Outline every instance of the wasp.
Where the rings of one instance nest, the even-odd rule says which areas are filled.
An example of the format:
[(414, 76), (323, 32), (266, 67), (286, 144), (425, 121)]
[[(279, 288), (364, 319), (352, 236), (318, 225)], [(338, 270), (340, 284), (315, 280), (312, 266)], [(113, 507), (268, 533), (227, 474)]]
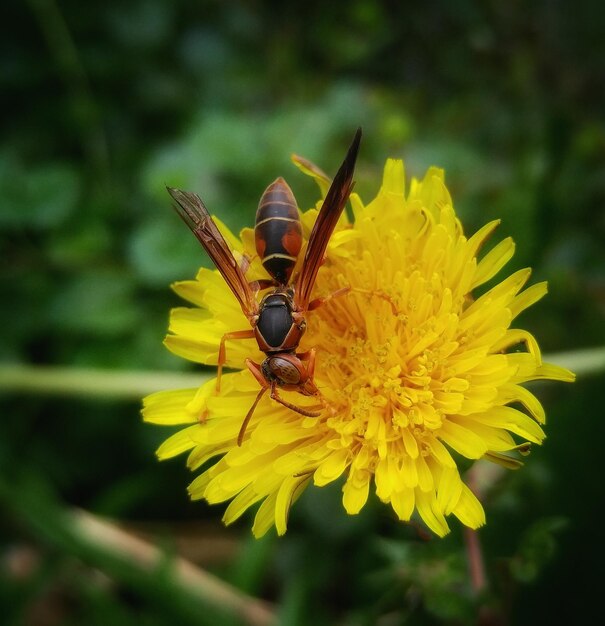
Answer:
[[(237, 442), (241, 446), (249, 422), (262, 396), (268, 391), (273, 400), (304, 416), (318, 417), (322, 407), (301, 407), (284, 400), (278, 390), (295, 391), (305, 396), (319, 396), (319, 391), (314, 382), (315, 350), (296, 352), (306, 328), (305, 314), (333, 297), (346, 292), (345, 288), (323, 298), (311, 299), (312, 290), (329, 241), (352, 190), (354, 171), (362, 130), (358, 129), (343, 161), (328, 190), (310, 235), (300, 272), (291, 278), (303, 244), (301, 222), (294, 194), (281, 176), (268, 186), (260, 200), (255, 221), (255, 244), (257, 253), (270, 278), (249, 282), (245, 275), (249, 260), (238, 263), (198, 194), (167, 187), (177, 211), (206, 251), (238, 301), (252, 328), (226, 333), (219, 343), (217, 385), (219, 391), (222, 369), (226, 361), (225, 341), (229, 340), (256, 339), (259, 348), (267, 357), (259, 364), (246, 358), (246, 365), (261, 387), (241, 426)], [(272, 289), (258, 302), (258, 293), (268, 288)]]

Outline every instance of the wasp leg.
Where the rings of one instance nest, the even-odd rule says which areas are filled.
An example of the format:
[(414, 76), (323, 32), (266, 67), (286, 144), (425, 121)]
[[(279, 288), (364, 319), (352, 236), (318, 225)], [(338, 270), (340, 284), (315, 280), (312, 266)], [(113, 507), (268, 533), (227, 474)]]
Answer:
[(269, 389), (269, 385), (259, 365), (250, 359), (246, 359), (246, 365), (259, 384), (261, 385), (261, 388), (255, 399), (244, 420), (238, 434), (237, 443), (238, 447), (241, 447), (246, 430), (252, 416), (260, 400), (264, 394)]
[[(316, 359), (316, 349), (313, 348), (303, 353), (297, 353), (296, 356), (302, 361), (307, 363), (307, 368), (308, 378), (313, 382)], [(318, 394), (321, 404), (304, 407), (315, 412), (317, 410), (322, 411), (328, 409), (334, 416), (337, 412), (334, 409), (318, 391)]]
[(220, 384), (223, 366), (226, 361), (226, 351), (225, 344), (226, 340), (235, 339), (251, 339), (255, 337), (253, 328), (246, 330), (236, 331), (224, 334), (221, 339), (219, 347), (218, 363), (217, 376), (216, 391), (220, 393)]
[(305, 408), (295, 405), (283, 399), (278, 395), (276, 383), (274, 381), (271, 385), (271, 398), (286, 407), (302, 415), (309, 417), (317, 417), (321, 415), (321, 411), (313, 410), (316, 407)]
[[(277, 286), (276, 280), (270, 279), (259, 279), (248, 283), (250, 288), (255, 294), (264, 289)], [(251, 257), (246, 254), (245, 253), (242, 257), (240, 264), (240, 268), (244, 274), (247, 272), (250, 266), (256, 255)]]
[[(317, 417), (321, 414), (321, 410), (325, 408), (323, 405), (316, 406), (316, 405), (306, 408), (297, 406), (281, 398), (277, 391), (277, 387), (275, 382), (269, 383), (262, 372), (261, 367), (256, 363), (250, 359), (246, 359), (246, 365), (254, 377), (261, 386), (261, 388), (253, 404), (246, 415), (239, 432), (237, 441), (239, 446), (241, 447), (245, 433), (251, 418), (260, 400), (266, 391), (271, 389), (271, 398), (286, 407), (298, 413), (308, 417)], [(313, 349), (301, 355), (304, 360), (309, 360), (314, 367), (315, 350)]]
[(262, 387), (256, 397), (243, 422), (238, 434), (237, 443), (238, 447), (242, 447), (243, 440), (247, 427), (257, 405), (264, 394), (268, 389), (268, 387)]
[(296, 356), (302, 361), (306, 362), (307, 366), (306, 367), (308, 376), (312, 381), (314, 373), (316, 358), (316, 350), (317, 349), (313, 348), (303, 353), (297, 353)]
[[(265, 289), (269, 287), (274, 287), (278, 285), (276, 281), (272, 279), (260, 279), (258, 280), (249, 282), (249, 286), (255, 293), (261, 290)], [(244, 275), (248, 270), (252, 262), (258, 255), (255, 255), (251, 257), (247, 254), (243, 254), (239, 265), (242, 272)]]
[(268, 389), (268, 387), (262, 387), (256, 397), (243, 422), (238, 434), (237, 443), (238, 447), (241, 447), (246, 430), (250, 420), (260, 400), (264, 394)]
[(327, 405), (316, 386), (314, 382), (314, 373), (316, 361), (316, 348), (311, 348), (309, 351), (295, 354), (301, 361), (306, 363), (306, 368), (308, 381), (307, 382), (311, 384), (316, 392), (310, 395), (318, 396), (321, 404), (304, 407), (310, 411), (322, 411)]
[(266, 289), (270, 287), (276, 287), (277, 285), (276, 281), (269, 279), (258, 279), (260, 280), (253, 281), (249, 283), (250, 289), (256, 294), (260, 291)]
[(269, 383), (265, 377), (262, 372), (261, 366), (255, 362), (248, 358), (245, 361), (246, 366), (260, 385), (261, 387), (269, 389)]
[(307, 310), (310, 311), (316, 309), (330, 300), (336, 297), (347, 294), (351, 289), (350, 285), (337, 290), (329, 295), (317, 298), (311, 301), (308, 306)]
[(392, 298), (387, 294), (381, 291), (358, 288), (351, 288), (352, 292), (360, 293), (380, 298), (388, 302), (391, 306), (392, 312), (395, 317), (399, 315), (399, 311), (396, 306)]

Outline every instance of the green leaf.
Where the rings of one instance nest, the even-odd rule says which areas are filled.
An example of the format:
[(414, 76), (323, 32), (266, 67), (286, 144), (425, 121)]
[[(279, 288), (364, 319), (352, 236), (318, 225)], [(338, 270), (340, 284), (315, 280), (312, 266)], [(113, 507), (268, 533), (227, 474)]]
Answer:
[(552, 560), (557, 548), (557, 535), (563, 531), (568, 525), (567, 519), (562, 517), (550, 517), (538, 521), (527, 530), (521, 540), (517, 552), (510, 561), (510, 567), (511, 573), (516, 580), (526, 583), (532, 582), (537, 579), (543, 569)]
[(0, 226), (11, 227), (34, 227), (45, 229), (55, 227), (63, 223), (74, 211), (79, 193), (79, 180), (75, 168), (65, 163), (54, 161), (33, 168), (25, 166), (11, 154), (1, 154), (0, 159)]
[(100, 270), (80, 273), (56, 294), (50, 313), (55, 326), (70, 332), (95, 333), (102, 335), (114, 335), (125, 332), (134, 328), (139, 318), (139, 313), (134, 293), (135, 286), (131, 278), (115, 270)]

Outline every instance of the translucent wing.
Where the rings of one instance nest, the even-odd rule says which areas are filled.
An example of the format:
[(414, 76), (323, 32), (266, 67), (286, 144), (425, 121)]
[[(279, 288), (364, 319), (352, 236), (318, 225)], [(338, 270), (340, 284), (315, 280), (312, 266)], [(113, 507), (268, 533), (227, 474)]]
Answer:
[(306, 311), (319, 268), (323, 260), (329, 240), (345, 206), (353, 186), (353, 175), (361, 137), (361, 127), (356, 133), (348, 152), (333, 181), (327, 193), (311, 233), (301, 270), (295, 285), (295, 305), (298, 310)]
[(248, 316), (258, 314), (258, 305), (254, 295), (242, 270), (234, 257), (232, 252), (203, 203), (197, 194), (167, 187), (167, 190), (175, 202), (175, 209), (200, 242), (238, 300), (244, 313)]

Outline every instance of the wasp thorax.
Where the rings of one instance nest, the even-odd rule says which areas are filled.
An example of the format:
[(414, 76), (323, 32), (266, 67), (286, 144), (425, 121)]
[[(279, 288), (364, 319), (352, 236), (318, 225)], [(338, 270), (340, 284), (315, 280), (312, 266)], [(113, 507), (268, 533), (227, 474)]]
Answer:
[(282, 294), (270, 294), (263, 301), (256, 326), (256, 331), (262, 338), (266, 345), (264, 349), (271, 351), (279, 350), (283, 349), (284, 344), (293, 324), (291, 306), (286, 296)]
[(280, 177), (273, 182), (265, 191), (260, 200), (256, 216), (255, 229), (255, 239), (256, 249), (264, 267), (268, 272), (279, 284), (284, 285), (288, 283), (302, 245), (302, 228), (295, 198), (290, 188), (284, 179)]

